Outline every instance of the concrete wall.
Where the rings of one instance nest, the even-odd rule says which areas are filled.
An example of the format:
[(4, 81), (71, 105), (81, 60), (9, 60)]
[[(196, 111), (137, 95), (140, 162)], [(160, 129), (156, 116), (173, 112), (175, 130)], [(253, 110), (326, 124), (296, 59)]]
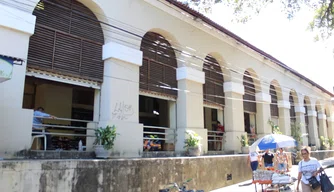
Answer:
[[(191, 188), (203, 189), (207, 191), (240, 182), (251, 178), (251, 172), (246, 163), (246, 156), (215, 156), (217, 157), (186, 158), (137, 159), (105, 160), (57, 160), (49, 161), (43, 160), (35, 161), (0, 161), (0, 191), (21, 192), (34, 192), (38, 191), (49, 192), (67, 191), (80, 192), (155, 192), (162, 188), (168, 183), (176, 181), (181, 182), (192, 177), (193, 179), (188, 186)], [(232, 174), (232, 180), (227, 181), (227, 174)]]

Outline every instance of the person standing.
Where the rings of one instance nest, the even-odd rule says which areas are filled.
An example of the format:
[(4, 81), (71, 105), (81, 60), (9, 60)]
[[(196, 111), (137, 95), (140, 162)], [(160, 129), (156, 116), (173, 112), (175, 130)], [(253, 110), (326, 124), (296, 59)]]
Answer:
[(253, 151), (255, 152), (250, 152), (247, 160), (247, 164), (249, 165), (252, 170), (252, 171), (256, 171), (258, 167), (259, 163), (259, 155), (257, 151)]
[(320, 183), (320, 179), (319, 174), (323, 169), (320, 163), (316, 158), (310, 157), (310, 153), (311, 151), (309, 147), (305, 147), (301, 149), (302, 158), (304, 158), (299, 162), (298, 167), (298, 181), (296, 190), (299, 191), (299, 184), (301, 183), (302, 192), (318, 192), (322, 191), (320, 186), (316, 189), (312, 189), (312, 188), (309, 184), (308, 178), (309, 180), (313, 175)]
[(280, 148), (276, 155), (276, 159), (277, 165), (278, 166), (277, 169), (281, 171), (285, 171), (289, 172), (288, 163), (288, 158), (286, 153), (284, 152), (283, 148)]
[(262, 161), (262, 157), (264, 160), (264, 166), (265, 168), (269, 167), (273, 167), (274, 166), (273, 162), (274, 156), (275, 158), (274, 154), (269, 151), (269, 149), (267, 149), (264, 154), (260, 157), (260, 164)]
[[(220, 132), (216, 134), (220, 137), (217, 137), (217, 140), (219, 141), (215, 142), (216, 144), (216, 148), (219, 152), (220, 151), (222, 150), (223, 140), (223, 136), (225, 131), (224, 129), (224, 125), (223, 127), (219, 121), (217, 121), (217, 126), (216, 131)], [(218, 147), (217, 145), (218, 143)]]

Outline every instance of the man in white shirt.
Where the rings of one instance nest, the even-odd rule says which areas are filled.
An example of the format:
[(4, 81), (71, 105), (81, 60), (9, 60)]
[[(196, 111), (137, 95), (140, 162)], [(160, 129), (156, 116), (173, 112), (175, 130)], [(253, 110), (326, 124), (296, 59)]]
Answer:
[[(40, 107), (38, 107), (34, 112), (33, 121), (33, 125), (32, 130), (35, 132), (42, 132), (41, 128), (42, 129), (43, 128), (42, 123), (43, 125), (43, 119), (39, 117), (48, 117), (53, 119), (57, 117), (51, 115), (44, 112), (44, 108)], [(46, 136), (47, 138), (47, 149), (50, 149), (51, 145), (51, 135), (47, 134)], [(49, 133), (48, 132), (45, 128), (45, 132), (46, 132)], [(39, 135), (37, 134), (32, 134), (35, 135)]]

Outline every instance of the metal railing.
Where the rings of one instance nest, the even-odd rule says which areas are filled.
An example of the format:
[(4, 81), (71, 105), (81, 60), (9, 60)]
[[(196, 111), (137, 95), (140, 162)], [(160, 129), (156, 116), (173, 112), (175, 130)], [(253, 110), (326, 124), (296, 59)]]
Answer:
[(143, 129), (143, 150), (146, 151), (160, 151), (164, 149), (162, 145), (162, 143), (167, 144), (173, 144), (173, 146), (175, 146), (176, 140), (176, 129), (166, 127), (152, 126), (148, 126), (144, 125)]
[[(223, 148), (224, 142), (225, 144), (225, 139), (224, 132), (220, 131), (212, 131), (208, 130), (207, 133), (208, 138), (208, 142), (209, 150), (212, 151), (221, 151)], [(213, 147), (210, 146), (214, 145), (213, 146)]]
[[(33, 128), (32, 132), (33, 136), (32, 141), (33, 143), (34, 138), (42, 137), (46, 138), (45, 136), (49, 135), (52, 136), (65, 136), (82, 137), (86, 137), (84, 138), (91, 137), (95, 137), (95, 134), (88, 133), (88, 130), (96, 130), (98, 122), (83, 120), (76, 119), (60, 118), (40, 117), (34, 117), (37, 118), (51, 121), (52, 123), (47, 123), (43, 122), (43, 124), (33, 124)], [(63, 133), (58, 130), (72, 131), (81, 130), (85, 130), (86, 134), (80, 133)], [(82, 126), (76, 126), (70, 125), (74, 123), (73, 122), (86, 124), (86, 127)], [(63, 123), (66, 121), (68, 125), (64, 124), (58, 124), (52, 122), (59, 122), (61, 121)], [(92, 124), (91, 126), (87, 127), (89, 125), (87, 124)], [(47, 131), (49, 130), (54, 130), (51, 132)], [(46, 146), (45, 143), (44, 146)]]

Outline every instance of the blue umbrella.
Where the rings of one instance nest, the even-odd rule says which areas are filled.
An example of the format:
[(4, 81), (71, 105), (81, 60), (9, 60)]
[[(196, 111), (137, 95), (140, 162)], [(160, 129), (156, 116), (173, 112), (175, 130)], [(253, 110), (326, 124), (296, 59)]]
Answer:
[(296, 140), (289, 136), (278, 134), (269, 134), (259, 139), (252, 144), (250, 148), (250, 151), (255, 151), (258, 149), (262, 150), (271, 149), (283, 148), (290, 147), (295, 147), (297, 144)]

